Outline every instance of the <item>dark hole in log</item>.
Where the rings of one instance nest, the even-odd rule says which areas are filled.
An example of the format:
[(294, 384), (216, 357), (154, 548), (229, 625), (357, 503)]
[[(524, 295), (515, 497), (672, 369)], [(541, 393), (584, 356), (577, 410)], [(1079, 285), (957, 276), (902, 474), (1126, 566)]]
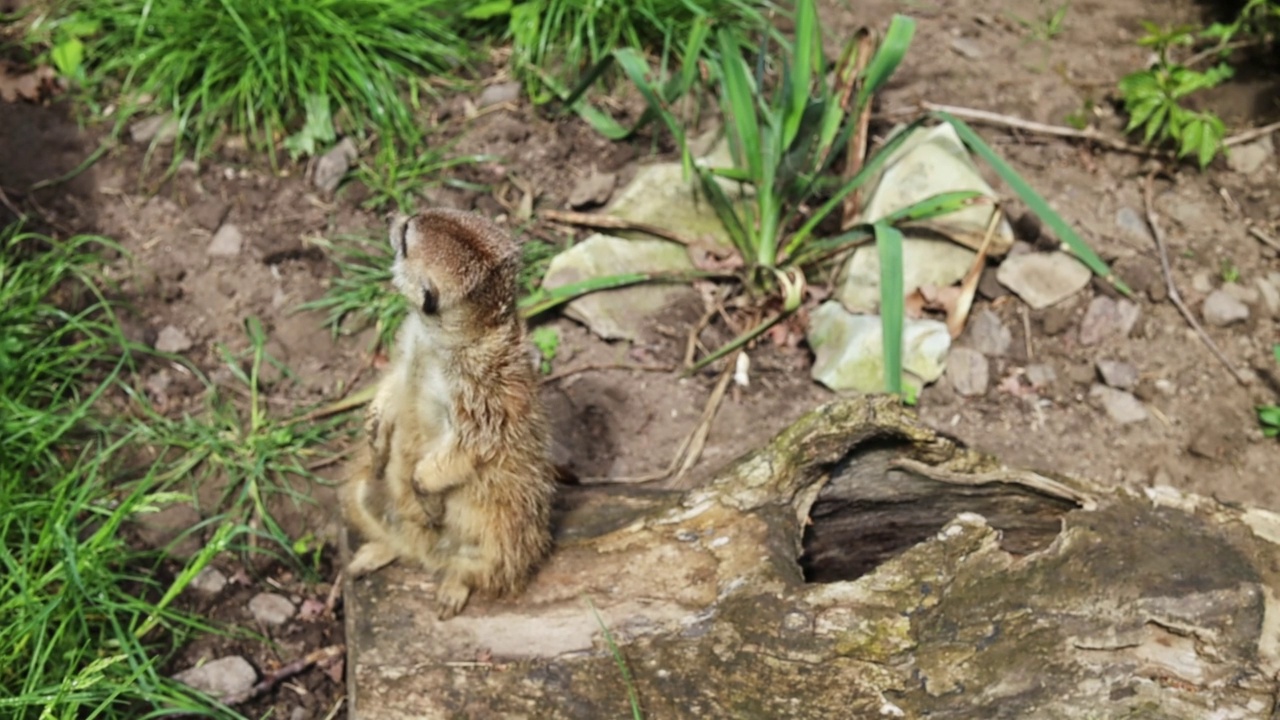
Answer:
[(1022, 555), (1047, 547), (1061, 529), (1060, 516), (1077, 507), (1072, 503), (1008, 483), (995, 483), (977, 486), (949, 484), (888, 466), (898, 457), (911, 455), (909, 445), (889, 441), (864, 445), (831, 468), (831, 478), (820, 492), (809, 514), (811, 522), (805, 529), (800, 563), (806, 582), (824, 583), (857, 579), (900, 553), (934, 535), (958, 514), (969, 511), (983, 516), (991, 526), (1002, 532), (1001, 546), (1007, 552)]

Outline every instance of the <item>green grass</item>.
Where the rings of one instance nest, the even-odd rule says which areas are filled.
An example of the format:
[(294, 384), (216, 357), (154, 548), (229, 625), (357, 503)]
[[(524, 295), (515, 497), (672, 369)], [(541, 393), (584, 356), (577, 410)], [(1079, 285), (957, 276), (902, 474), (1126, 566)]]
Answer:
[[(1280, 437), (1280, 404), (1259, 405), (1255, 409), (1265, 437)], [(1277, 365), (1280, 366), (1280, 344), (1275, 344), (1273, 348), (1273, 356)]]
[(69, 0), (60, 18), (37, 30), (56, 37), (59, 24), (77, 27), (85, 76), (96, 90), (115, 92), (126, 98), (142, 93), (153, 95), (153, 111), (171, 111), (179, 122), (181, 137), (198, 158), (211, 149), (219, 135), (244, 134), (256, 147), (274, 150), (286, 137), (306, 127), (307, 133), (295, 137), (294, 148), (306, 146), (307, 135), (325, 136), (332, 117), (340, 131), (362, 133), (372, 127), (387, 137), (412, 142), (420, 137), (413, 110), (424, 80), (454, 71), (456, 63), (473, 57), (469, 44), (458, 35), (457, 4), (441, 0), (209, 0)]
[[(131, 351), (98, 287), (96, 248), (106, 244), (101, 238), (79, 237), (57, 243), (10, 228), (0, 231), (0, 714), (8, 718), (138, 718), (161, 706), (205, 715), (213, 707), (159, 673), (172, 651), (190, 633), (209, 630), (199, 619), (174, 610), (173, 601), (196, 573), (242, 531), (238, 524), (224, 523), (197, 556), (174, 572), (159, 552), (138, 550), (126, 544), (123, 525), (177, 497), (163, 488), (161, 463), (133, 469), (133, 480), (118, 482), (123, 464), (136, 454), (139, 426), (101, 416), (96, 409), (103, 394), (126, 387)], [(221, 717), (239, 717), (227, 710)]]

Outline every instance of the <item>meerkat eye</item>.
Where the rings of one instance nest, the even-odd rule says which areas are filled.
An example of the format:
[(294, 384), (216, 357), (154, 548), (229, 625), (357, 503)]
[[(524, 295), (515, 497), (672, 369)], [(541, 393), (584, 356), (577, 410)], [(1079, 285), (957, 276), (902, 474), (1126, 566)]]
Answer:
[(423, 286), (423, 297), (422, 310), (425, 315), (434, 315), (438, 310), (438, 296), (430, 287)]

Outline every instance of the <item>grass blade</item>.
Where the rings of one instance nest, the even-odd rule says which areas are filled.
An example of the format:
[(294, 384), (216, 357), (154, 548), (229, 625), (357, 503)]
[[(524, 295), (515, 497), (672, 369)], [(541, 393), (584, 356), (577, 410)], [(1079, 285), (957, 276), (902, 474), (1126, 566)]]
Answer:
[(883, 222), (877, 222), (873, 226), (880, 262), (881, 314), (885, 379), (887, 392), (902, 395), (902, 351), (904, 316), (904, 293), (902, 235), (897, 229)]
[(1066, 243), (1075, 255), (1098, 276), (1106, 280), (1128, 297), (1132, 297), (1132, 291), (1122, 280), (1115, 276), (1109, 267), (1048, 203), (1043, 197), (982, 140), (980, 136), (962, 121), (948, 113), (939, 111), (935, 116), (951, 125), (966, 145), (976, 154), (993, 167), (1003, 180), (1010, 185), (1031, 210), (1054, 231), (1061, 240)]
[(732, 33), (722, 29), (718, 34), (723, 73), (722, 86), (724, 94), (725, 112), (731, 145), (735, 147), (735, 157), (745, 157), (747, 169), (754, 181), (758, 183), (762, 175), (761, 144), (759, 122), (756, 111), (755, 98), (748, 75), (746, 62)]
[(594, 292), (620, 288), (647, 282), (686, 282), (696, 279), (725, 277), (725, 273), (716, 273), (697, 271), (688, 272), (641, 272), (620, 274), (588, 279), (551, 289), (541, 288), (533, 293), (520, 299), (518, 305), (523, 316), (528, 319), (572, 301), (577, 298)]
[(852, 113), (856, 116), (870, 100), (873, 95), (880, 90), (892, 75), (907, 53), (915, 31), (915, 21), (911, 18), (901, 15), (894, 15), (883, 39), (868, 64)]
[(794, 57), (791, 69), (790, 95), (784, 121), (782, 140), (782, 147), (789, 147), (796, 137), (809, 99), (813, 73), (816, 58), (820, 57), (820, 43), (817, 32), (817, 16), (813, 0), (798, 0), (796, 9)]

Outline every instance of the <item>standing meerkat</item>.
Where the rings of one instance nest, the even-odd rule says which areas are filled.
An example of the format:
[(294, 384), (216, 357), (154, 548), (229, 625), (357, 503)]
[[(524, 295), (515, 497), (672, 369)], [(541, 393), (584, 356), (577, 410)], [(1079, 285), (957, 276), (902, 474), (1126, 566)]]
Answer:
[(441, 620), (459, 614), (474, 591), (497, 597), (520, 592), (551, 547), (550, 513), (556, 478), (549, 456), (549, 434), (538, 396), (538, 383), (526, 345), (526, 330), (516, 302), (520, 249), (505, 231), (479, 216), (459, 211), (438, 209), (393, 219), (388, 236), (394, 250), (393, 285), (408, 301), (409, 313), (399, 333), (391, 362), (367, 411), (365, 425), (369, 443), (342, 491), (344, 514), (365, 539), (347, 569), (356, 578), (404, 557), (440, 574), (437, 598)]

